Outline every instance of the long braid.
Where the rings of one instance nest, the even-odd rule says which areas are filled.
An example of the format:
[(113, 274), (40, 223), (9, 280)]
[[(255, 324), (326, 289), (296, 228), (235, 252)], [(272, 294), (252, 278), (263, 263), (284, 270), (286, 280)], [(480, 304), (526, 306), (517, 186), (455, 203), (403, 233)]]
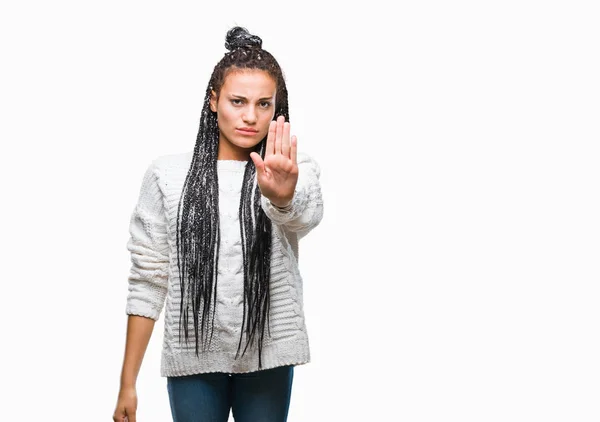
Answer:
[[(229, 72), (241, 69), (257, 69), (267, 71), (276, 82), (277, 88), (274, 121), (281, 114), (289, 122), (288, 95), (282, 70), (273, 56), (262, 48), (261, 38), (250, 34), (244, 28), (236, 27), (228, 31), (225, 47), (230, 50), (215, 67), (206, 91), (193, 158), (185, 180), (178, 208), (176, 241), (177, 245), (177, 261), (180, 278), (181, 296), (179, 330), (179, 340), (183, 331), (186, 344), (189, 340), (188, 325), (189, 313), (192, 312), (196, 355), (199, 355), (200, 343), (205, 351), (210, 345), (214, 329), (215, 303), (217, 289), (220, 231), (217, 162), (219, 139), (217, 114), (210, 109), (210, 97), (213, 90), (218, 94)], [(270, 307), (269, 289), (272, 227), (271, 222), (260, 206), (261, 193), (256, 180), (256, 168), (250, 158), (245, 169), (239, 208), (240, 229), (242, 244), (244, 281), (244, 299), (243, 320), (236, 358), (239, 354), (245, 334), (247, 343), (242, 352), (242, 357), (251, 345), (258, 341), (259, 369), (262, 368), (262, 350)], [(256, 146), (255, 150), (264, 160), (266, 148), (266, 137)]]

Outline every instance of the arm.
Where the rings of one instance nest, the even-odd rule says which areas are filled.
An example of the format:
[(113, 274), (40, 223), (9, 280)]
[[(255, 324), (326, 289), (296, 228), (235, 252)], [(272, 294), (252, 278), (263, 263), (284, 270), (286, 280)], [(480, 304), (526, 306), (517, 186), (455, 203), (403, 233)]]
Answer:
[(127, 299), (126, 314), (131, 315), (136, 315), (158, 320), (164, 304), (168, 287), (169, 247), (167, 237), (167, 216), (164, 208), (162, 192), (159, 187), (157, 171), (153, 163), (147, 169), (141, 186), (139, 200), (132, 214), (130, 222), (130, 239), (126, 246), (131, 254), (131, 270), (128, 278), (129, 292)]
[(128, 319), (125, 351), (120, 382), (120, 388), (117, 405), (113, 417), (113, 421), (123, 421), (126, 415), (130, 421), (135, 421), (137, 406), (136, 381), (156, 321), (159, 317), (167, 294), (168, 284), (169, 249), (167, 239), (167, 218), (164, 210), (162, 194), (158, 185), (158, 178), (154, 163), (148, 167), (144, 176), (138, 202), (132, 214), (130, 222), (130, 239), (126, 246), (131, 254), (131, 271), (128, 279), (129, 289), (126, 308)]
[(132, 387), (135, 388), (137, 377), (155, 324), (155, 320), (148, 318), (134, 315), (130, 315), (128, 319), (125, 352), (120, 382), (121, 390)]
[(320, 168), (317, 162), (306, 154), (297, 153), (298, 175), (298, 181), (295, 188), (292, 200), (287, 206), (279, 207), (274, 204), (265, 196), (261, 194), (261, 205), (265, 213), (275, 224), (282, 225), (288, 230), (293, 232), (297, 232), (299, 239), (303, 237), (321, 222), (323, 215), (323, 202), (321, 188), (319, 180), (320, 176)]
[(261, 206), (269, 219), (275, 224), (284, 226), (288, 231), (297, 232), (298, 240), (319, 224), (323, 215), (323, 204), (320, 183), (319, 184), (320, 170), (318, 163), (305, 153), (297, 153), (297, 140), (295, 136), (290, 137), (290, 123), (285, 121), (285, 116), (278, 116), (277, 120), (270, 123), (267, 139), (264, 160), (255, 152), (249, 154), (257, 169), (257, 182), (261, 192)]
[(154, 319), (133, 315), (129, 315), (128, 320), (126, 342), (124, 361), (121, 374), (120, 387), (117, 404), (113, 416), (113, 421), (118, 422), (122, 422), (126, 416), (129, 421), (136, 421), (137, 404), (136, 381), (155, 323)]

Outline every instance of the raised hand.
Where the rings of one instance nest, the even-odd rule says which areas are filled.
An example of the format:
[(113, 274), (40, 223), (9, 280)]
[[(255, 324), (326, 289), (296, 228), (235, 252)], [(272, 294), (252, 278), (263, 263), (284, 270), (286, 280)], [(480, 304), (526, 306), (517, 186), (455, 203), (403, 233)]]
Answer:
[(297, 152), (297, 139), (295, 135), (290, 138), (290, 123), (285, 121), (285, 116), (279, 116), (277, 120), (270, 123), (266, 146), (265, 158), (263, 160), (258, 153), (254, 152), (250, 154), (257, 170), (257, 182), (262, 194), (270, 200), (275, 206), (284, 207), (289, 204), (292, 200), (298, 177)]

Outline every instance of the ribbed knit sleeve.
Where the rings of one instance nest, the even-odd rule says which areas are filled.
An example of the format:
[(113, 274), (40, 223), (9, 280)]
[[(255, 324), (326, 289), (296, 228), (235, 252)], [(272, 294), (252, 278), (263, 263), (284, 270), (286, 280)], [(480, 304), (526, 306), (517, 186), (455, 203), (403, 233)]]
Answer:
[(130, 239), (127, 244), (127, 248), (130, 252), (132, 264), (130, 274), (128, 278), (129, 292), (127, 299), (126, 311), (127, 315), (138, 315), (158, 320), (166, 298), (168, 282), (169, 248), (167, 237), (167, 218), (163, 202), (163, 196), (158, 184), (157, 169), (154, 162), (147, 168), (143, 179), (138, 201), (130, 219)]
[(275, 224), (284, 226), (287, 230), (298, 233), (298, 238), (302, 238), (315, 227), (319, 224), (323, 216), (323, 202), (320, 181), (320, 167), (316, 161), (308, 155), (304, 153), (298, 152), (297, 159), (299, 174), (292, 202), (287, 208), (281, 209), (273, 205), (265, 196), (261, 195), (261, 205), (265, 213)]

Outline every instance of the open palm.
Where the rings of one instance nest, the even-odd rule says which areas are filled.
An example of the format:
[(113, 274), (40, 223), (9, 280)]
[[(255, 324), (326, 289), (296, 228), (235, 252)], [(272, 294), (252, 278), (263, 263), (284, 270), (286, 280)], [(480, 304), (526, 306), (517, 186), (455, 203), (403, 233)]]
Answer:
[(264, 161), (259, 154), (254, 152), (250, 155), (254, 163), (257, 170), (257, 182), (262, 194), (266, 197), (275, 205), (281, 207), (285, 206), (291, 202), (298, 179), (297, 152), (297, 140), (295, 136), (290, 137), (290, 123), (285, 121), (284, 116), (279, 116), (277, 120), (270, 123), (267, 139), (265, 156)]

